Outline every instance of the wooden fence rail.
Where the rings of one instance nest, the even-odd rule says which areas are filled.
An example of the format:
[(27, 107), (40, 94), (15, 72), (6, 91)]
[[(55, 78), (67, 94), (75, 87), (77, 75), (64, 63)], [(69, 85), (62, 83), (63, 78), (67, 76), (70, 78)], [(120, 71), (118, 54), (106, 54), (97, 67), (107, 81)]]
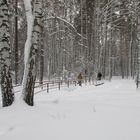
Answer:
[(41, 85), (35, 86), (35, 88), (41, 87), (43, 89), (41, 90), (37, 92), (35, 92), (35, 94), (43, 91), (42, 90), (44, 91), (44, 87), (47, 92), (48, 94), (50, 90), (53, 89), (58, 89), (59, 90), (64, 87), (68, 87), (69, 89), (70, 85), (75, 85), (76, 87), (76, 81), (72, 80), (63, 81), (59, 80), (61, 81), (53, 81), (44, 83)]
[[(36, 89), (38, 88), (42, 89), (38, 91), (33, 92), (36, 94), (39, 93), (43, 91), (47, 91), (48, 94), (50, 90), (54, 89), (58, 89), (59, 90), (64, 87), (68, 87), (68, 89), (71, 85), (75, 85), (76, 87), (77, 83), (75, 80), (69, 80), (61, 81), (63, 80), (59, 80), (57, 81), (43, 81), (43, 84), (39, 84), (39, 82), (36, 82), (36, 84), (34, 88)], [(14, 94), (15, 93), (21, 92), (21, 90), (15, 90)], [(16, 88), (20, 86), (22, 85), (18, 85), (16, 86), (15, 84), (14, 88)]]

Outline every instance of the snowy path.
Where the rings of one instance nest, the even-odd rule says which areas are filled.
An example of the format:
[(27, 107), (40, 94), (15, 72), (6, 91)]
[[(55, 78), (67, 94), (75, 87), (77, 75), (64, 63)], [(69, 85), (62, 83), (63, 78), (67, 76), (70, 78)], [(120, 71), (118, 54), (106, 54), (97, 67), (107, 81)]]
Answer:
[(16, 101), (14, 105), (10, 107), (6, 108), (0, 108), (0, 140), (10, 140), (8, 139), (17, 140), (23, 140), (27, 139), (38, 140), (140, 140), (140, 92), (136, 90), (135, 86), (134, 81), (128, 80), (114, 80), (111, 82), (107, 82), (103, 85), (96, 87), (92, 85), (84, 85), (81, 87), (77, 87), (65, 88), (59, 91), (58, 90), (52, 91), (49, 93), (44, 92), (40, 94), (35, 95), (35, 107), (29, 107), (22, 102)]

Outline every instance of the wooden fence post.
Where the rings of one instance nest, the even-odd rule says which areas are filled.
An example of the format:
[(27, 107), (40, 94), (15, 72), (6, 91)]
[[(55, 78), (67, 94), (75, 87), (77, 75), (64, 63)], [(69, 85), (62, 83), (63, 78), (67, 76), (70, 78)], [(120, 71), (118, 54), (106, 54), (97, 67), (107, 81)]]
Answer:
[(74, 81), (75, 85), (76, 87), (76, 81)]
[(58, 87), (60, 91), (60, 86), (61, 82), (58, 82)]
[(70, 84), (68, 79), (67, 84), (68, 88), (69, 87), (69, 83)]
[(49, 91), (49, 83), (47, 83), (47, 94)]

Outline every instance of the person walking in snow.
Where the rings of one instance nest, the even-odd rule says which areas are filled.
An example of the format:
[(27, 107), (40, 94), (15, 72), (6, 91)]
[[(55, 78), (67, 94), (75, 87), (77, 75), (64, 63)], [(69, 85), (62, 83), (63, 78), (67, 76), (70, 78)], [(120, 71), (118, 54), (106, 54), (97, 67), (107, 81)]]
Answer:
[(97, 80), (99, 80), (99, 82), (102, 78), (102, 73), (100, 72), (98, 72), (97, 76)]
[(81, 73), (80, 73), (77, 78), (78, 80), (79, 87), (80, 86), (82, 86), (82, 81), (83, 77)]

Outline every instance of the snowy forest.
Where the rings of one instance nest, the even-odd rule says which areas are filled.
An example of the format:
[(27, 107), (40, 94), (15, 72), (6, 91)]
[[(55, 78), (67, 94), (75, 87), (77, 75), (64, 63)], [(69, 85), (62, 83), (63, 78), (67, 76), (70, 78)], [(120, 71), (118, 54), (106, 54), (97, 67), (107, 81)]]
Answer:
[(2, 97), (2, 103), (3, 107), (11, 105), (14, 101), (14, 92), (13, 87), (17, 85), (22, 86), (21, 95), (23, 99), (28, 105), (33, 106), (34, 104), (34, 88), (37, 81), (41, 86), (45, 81), (60, 80), (76, 80), (77, 76), (80, 72), (84, 75), (84, 80), (91, 81), (95, 81), (98, 72), (102, 73), (104, 79), (111, 81), (112, 77), (117, 76), (123, 79), (129, 78), (133, 78), (137, 88), (140, 87), (140, 0), (0, 0), (0, 86)]

